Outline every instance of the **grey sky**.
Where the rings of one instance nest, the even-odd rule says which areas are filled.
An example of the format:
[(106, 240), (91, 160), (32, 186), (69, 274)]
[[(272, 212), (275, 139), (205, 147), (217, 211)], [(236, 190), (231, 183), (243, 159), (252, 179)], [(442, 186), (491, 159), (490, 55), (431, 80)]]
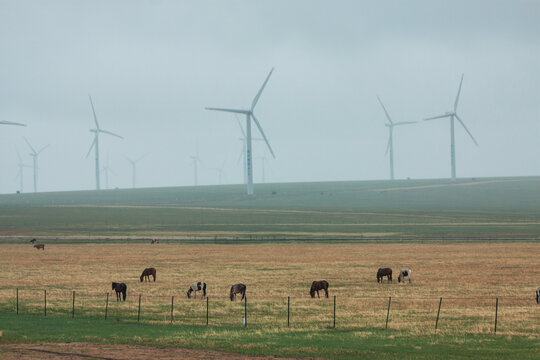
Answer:
[[(0, 193), (11, 193), (18, 189), (16, 146), (30, 165), (31, 161), (23, 135), (36, 147), (52, 144), (40, 157), (39, 189), (45, 191), (95, 188), (93, 155), (84, 158), (93, 139), (89, 129), (94, 126), (87, 94), (91, 92), (101, 127), (125, 136), (125, 140), (101, 136), (101, 160), (104, 165), (107, 152), (116, 175), (110, 177), (109, 186), (131, 187), (130, 165), (121, 154), (133, 157), (149, 154), (138, 166), (139, 187), (193, 185), (193, 171), (190, 158), (198, 148), (203, 163), (198, 174), (200, 184), (218, 184), (218, 172), (209, 169), (225, 164), (224, 183), (239, 183), (243, 181), (241, 164), (236, 163), (241, 149), (240, 134), (234, 115), (203, 110), (205, 106), (228, 107), (248, 107), (272, 66), (276, 68), (255, 111), (276, 154), (274, 161), (262, 143), (254, 143), (254, 157), (265, 156), (267, 182), (388, 179), (388, 158), (384, 156), (387, 138), (384, 115), (375, 96), (379, 95), (395, 121), (417, 120), (451, 110), (462, 72), (465, 76), (458, 112), (481, 146), (476, 147), (460, 125), (456, 127), (457, 177), (540, 175), (540, 2), (536, 1), (190, 1), (0, 1), (0, 119), (28, 123), (28, 128), (0, 126)], [(397, 178), (431, 178), (450, 177), (448, 119), (395, 128), (395, 169)], [(261, 181), (261, 163), (254, 161), (254, 180)], [(25, 192), (32, 189), (30, 168), (25, 173)]]

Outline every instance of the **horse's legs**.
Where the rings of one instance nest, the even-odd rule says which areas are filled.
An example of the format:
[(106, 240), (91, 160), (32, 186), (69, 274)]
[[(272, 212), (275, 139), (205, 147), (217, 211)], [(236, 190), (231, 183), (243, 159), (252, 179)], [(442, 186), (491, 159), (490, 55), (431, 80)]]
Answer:
[(327, 288), (323, 289), (325, 290), (325, 295), (327, 299), (329, 296), (329, 294)]
[(317, 290), (317, 294), (318, 298), (320, 298), (319, 294), (319, 290)]

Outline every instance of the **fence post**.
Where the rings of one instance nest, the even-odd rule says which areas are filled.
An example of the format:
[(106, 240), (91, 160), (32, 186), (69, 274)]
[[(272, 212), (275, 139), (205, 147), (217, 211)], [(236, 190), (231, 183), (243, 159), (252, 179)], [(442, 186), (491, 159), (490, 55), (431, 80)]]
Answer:
[(47, 314), (47, 292), (45, 288), (44, 293), (44, 315), (46, 318)]
[(17, 287), (16, 292), (16, 313), (18, 316), (19, 312), (19, 290)]
[(73, 296), (72, 311), (72, 318), (74, 318), (75, 308), (75, 291), (73, 291)]
[(290, 327), (290, 296), (288, 296), (287, 313), (287, 326)]
[(173, 316), (174, 306), (174, 295), (172, 295), (171, 300), (171, 323), (173, 322), (173, 318), (174, 314)]
[(141, 293), (139, 296), (138, 311), (137, 320), (139, 323), (140, 318), (141, 302)]
[(385, 329), (387, 329), (388, 328), (389, 314), (391, 303), (391, 296), (389, 296), (389, 299), (387, 313), (386, 324)]
[(440, 312), (442, 301), (442, 296), (440, 299), (437, 315), (435, 329), (436, 331), (438, 327), (438, 324)]
[(105, 316), (105, 320), (107, 320), (108, 310), (108, 308), (109, 294), (107, 291), (106, 296), (106, 301)]
[(247, 296), (245, 296), (244, 301), (245, 299), (244, 306), (244, 327), (247, 327)]
[(496, 335), (497, 328), (498, 312), (498, 296), (496, 299), (496, 306), (495, 317), (494, 332)]
[(209, 323), (209, 299), (210, 298), (206, 297), (206, 323), (207, 327)]
[(333, 327), (335, 330), (336, 316), (336, 297), (334, 294), (334, 302), (333, 307), (334, 305), (333, 318)]

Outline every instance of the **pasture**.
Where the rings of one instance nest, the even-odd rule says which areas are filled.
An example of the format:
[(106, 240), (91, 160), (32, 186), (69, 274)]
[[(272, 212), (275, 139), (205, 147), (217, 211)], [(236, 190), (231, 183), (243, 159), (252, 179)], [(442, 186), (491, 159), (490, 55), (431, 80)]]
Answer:
[[(525, 347), (516, 353), (522, 358), (538, 356), (537, 347), (540, 343), (540, 306), (536, 305), (534, 295), (540, 275), (539, 243), (399, 244), (330, 244), (184, 245), (167, 243), (158, 245), (142, 244), (52, 244), (44, 251), (37, 251), (30, 245), (3, 244), (0, 266), (3, 277), (0, 293), (0, 314), (9, 328), (3, 327), (4, 338), (13, 341), (33, 341), (100, 341), (144, 344), (159, 338), (162, 346), (204, 347), (253, 354), (277, 354), (293, 356), (308, 354), (345, 358), (366, 355), (364, 346), (397, 340), (402, 345), (408, 341), (431, 352), (457, 342), (488, 341), (494, 336), (506, 344), (501, 350), (514, 347), (516, 341)], [(376, 282), (376, 272), (381, 265), (393, 268), (396, 274), (400, 268), (412, 268), (413, 283), (397, 284), (397, 274), (392, 284)], [(228, 300), (230, 284), (240, 282), (247, 284), (248, 329), (243, 329), (244, 303)], [(206, 327), (206, 302), (199, 299), (187, 299), (186, 292), (191, 282), (207, 281), (209, 301), (209, 328)], [(112, 293), (109, 298), (108, 321), (104, 321), (105, 293), (111, 293), (111, 281), (122, 281), (128, 285), (128, 300), (117, 304)], [(311, 280), (328, 280), (330, 298), (312, 299), (308, 295)], [(139, 282), (142, 269), (150, 266), (157, 268), (157, 282)], [(76, 330), (71, 335), (61, 330), (61, 323), (76, 327), (83, 320), (89, 330)], [(493, 334), (496, 296), (499, 300), (497, 336)], [(434, 328), (439, 297), (443, 297), (438, 330)], [(388, 331), (385, 326), (388, 296), (392, 297)], [(19, 324), (15, 312), (15, 288), (19, 288)], [(43, 289), (47, 289), (47, 321), (43, 312)], [(72, 290), (76, 290), (75, 319), (72, 319)], [(334, 294), (336, 298), (336, 329), (332, 329)], [(373, 356), (396, 350), (391, 346), (374, 351)], [(287, 327), (287, 296), (290, 296), (290, 327)], [(137, 323), (139, 293), (141, 297), (141, 323)], [(39, 326), (27, 328), (23, 325), (35, 323), (37, 317), (42, 319)], [(171, 299), (174, 295), (174, 320), (171, 326)], [(468, 343), (472, 348), (481, 349), (486, 345)], [(44, 333), (31, 333), (34, 328), (43, 328)], [(139, 329), (153, 328), (147, 336)], [(475, 355), (489, 354), (489, 348)], [(48, 322), (54, 328), (46, 331)]]

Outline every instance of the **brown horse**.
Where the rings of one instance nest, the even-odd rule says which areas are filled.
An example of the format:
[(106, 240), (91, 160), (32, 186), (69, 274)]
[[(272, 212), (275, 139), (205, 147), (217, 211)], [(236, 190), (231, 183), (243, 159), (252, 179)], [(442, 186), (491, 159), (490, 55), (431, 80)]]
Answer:
[(379, 268), (377, 272), (377, 282), (380, 283), (378, 282), (382, 283), (383, 281), (383, 277), (386, 276), (388, 281), (392, 282), (392, 269), (390, 268)]
[(242, 296), (241, 300), (245, 300), (244, 299), (246, 292), (246, 285), (242, 284), (235, 284), (231, 286), (230, 293), (230, 299), (232, 302), (236, 298), (236, 294), (241, 294)]
[(123, 295), (123, 301), (127, 300), (126, 299), (127, 293), (127, 285), (124, 283), (120, 283), (112, 282), (112, 289), (115, 290), (117, 298), (117, 301), (122, 301), (121, 294)]
[(45, 246), (44, 244), (34, 244), (36, 245), (32, 246), (38, 250), (40, 249), (44, 250)]
[(313, 299), (315, 296), (315, 292), (317, 292), (318, 299), (319, 298), (320, 298), (319, 294), (319, 290), (324, 290), (326, 298), (330, 297), (329, 296), (328, 291), (329, 284), (326, 280), (322, 280), (320, 281), (313, 281), (311, 286), (310, 293), (310, 294)]
[(156, 269), (152, 267), (153, 268), (145, 268), (140, 277), (140, 282), (143, 282), (143, 279), (150, 281), (150, 276), (153, 276), (154, 282), (156, 281)]

